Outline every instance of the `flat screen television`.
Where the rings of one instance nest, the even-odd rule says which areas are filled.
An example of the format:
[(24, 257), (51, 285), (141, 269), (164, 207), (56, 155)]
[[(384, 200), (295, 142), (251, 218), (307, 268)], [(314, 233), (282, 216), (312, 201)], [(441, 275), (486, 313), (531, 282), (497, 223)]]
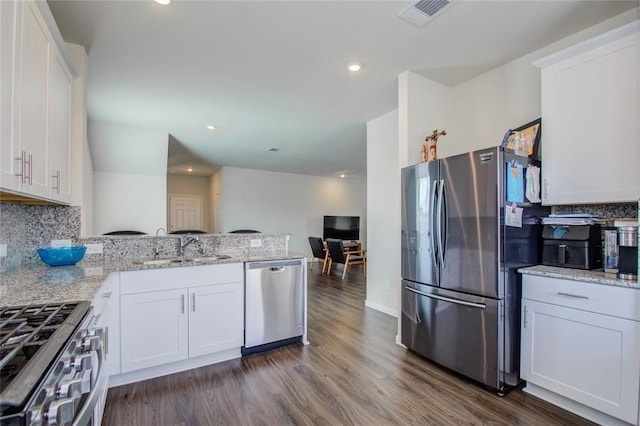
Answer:
[(360, 222), (360, 216), (324, 216), (323, 233), (323, 239), (331, 238), (345, 240), (359, 240)]

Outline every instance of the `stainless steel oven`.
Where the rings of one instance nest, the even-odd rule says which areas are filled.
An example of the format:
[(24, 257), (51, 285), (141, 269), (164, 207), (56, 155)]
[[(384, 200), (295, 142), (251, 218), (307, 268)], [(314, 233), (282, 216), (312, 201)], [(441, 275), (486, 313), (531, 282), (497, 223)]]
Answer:
[(97, 328), (88, 301), (0, 308), (0, 423), (4, 425), (100, 425), (106, 394), (105, 342), (104, 329)]

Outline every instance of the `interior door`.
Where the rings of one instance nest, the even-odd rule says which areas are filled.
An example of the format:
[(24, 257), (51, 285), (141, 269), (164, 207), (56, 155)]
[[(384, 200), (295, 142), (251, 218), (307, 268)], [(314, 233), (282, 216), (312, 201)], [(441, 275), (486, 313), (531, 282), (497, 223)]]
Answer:
[(435, 240), (433, 238), (434, 213), (433, 209), (436, 186), (438, 179), (438, 161), (431, 161), (402, 169), (402, 216), (401, 221), (402, 225), (401, 238), (402, 255), (401, 272), (404, 279), (437, 286), (438, 272), (436, 264)]
[(462, 292), (498, 298), (499, 241), (498, 188), (498, 171), (502, 163), (500, 152), (497, 148), (483, 150), (442, 159), (440, 168), (441, 180), (444, 184), (444, 202), (441, 226), (446, 230), (444, 241), (444, 265), (441, 265), (440, 278), (440, 287)]
[(203, 230), (203, 198), (200, 196), (178, 195), (169, 195), (170, 215), (169, 225), (170, 231), (185, 230)]

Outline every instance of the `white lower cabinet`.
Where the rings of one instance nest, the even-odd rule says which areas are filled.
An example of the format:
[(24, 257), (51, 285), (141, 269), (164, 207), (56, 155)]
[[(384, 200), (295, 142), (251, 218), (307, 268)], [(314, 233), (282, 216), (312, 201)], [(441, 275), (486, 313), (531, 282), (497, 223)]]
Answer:
[(190, 289), (189, 330), (189, 357), (198, 356), (243, 346), (244, 342), (244, 296), (242, 283), (231, 283), (199, 287)]
[[(233, 264), (198, 266), (142, 271), (121, 272), (120, 329), (121, 374), (145, 370), (150, 372), (138, 377), (147, 378), (210, 363), (216, 361), (216, 354), (225, 354), (226, 359), (240, 355), (240, 349), (244, 342), (244, 279), (242, 263)], [(125, 379), (116, 381), (120, 384), (136, 380)]]
[[(118, 345), (119, 339), (118, 335), (119, 323), (118, 312), (119, 272), (112, 272), (106, 279), (92, 301), (94, 319), (96, 328), (102, 329), (104, 340), (104, 362), (103, 371), (99, 374), (107, 378), (114, 371), (119, 371), (119, 365), (120, 365)], [(96, 406), (94, 410), (94, 424), (100, 424), (104, 411), (107, 395), (107, 389), (105, 386), (100, 392)]]
[(640, 290), (581, 282), (525, 275), (523, 280), (521, 377), (528, 382), (525, 390), (598, 422), (610, 423), (607, 415), (632, 424), (638, 424), (640, 377), (640, 314), (639, 310)]
[(121, 305), (122, 372), (126, 372), (182, 360), (188, 358), (188, 319), (185, 309), (186, 290), (179, 289), (127, 295), (122, 296)]

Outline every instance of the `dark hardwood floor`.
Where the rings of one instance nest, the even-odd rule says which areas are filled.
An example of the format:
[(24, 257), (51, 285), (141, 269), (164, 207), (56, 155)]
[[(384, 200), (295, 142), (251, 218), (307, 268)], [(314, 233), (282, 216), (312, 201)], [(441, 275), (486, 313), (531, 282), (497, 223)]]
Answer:
[(308, 337), (310, 345), (296, 345), (109, 390), (103, 425), (281, 425), (294, 424), (337, 425), (344, 424), (367, 425), (400, 425), (409, 424), (434, 425), (584, 425), (591, 423), (518, 390), (512, 391), (502, 398), (461, 377), (453, 374), (395, 344), (397, 322), (395, 318), (365, 307), (365, 283), (361, 267), (350, 268), (345, 281), (341, 280), (339, 268), (330, 277), (321, 274), (316, 264), (308, 276)]

